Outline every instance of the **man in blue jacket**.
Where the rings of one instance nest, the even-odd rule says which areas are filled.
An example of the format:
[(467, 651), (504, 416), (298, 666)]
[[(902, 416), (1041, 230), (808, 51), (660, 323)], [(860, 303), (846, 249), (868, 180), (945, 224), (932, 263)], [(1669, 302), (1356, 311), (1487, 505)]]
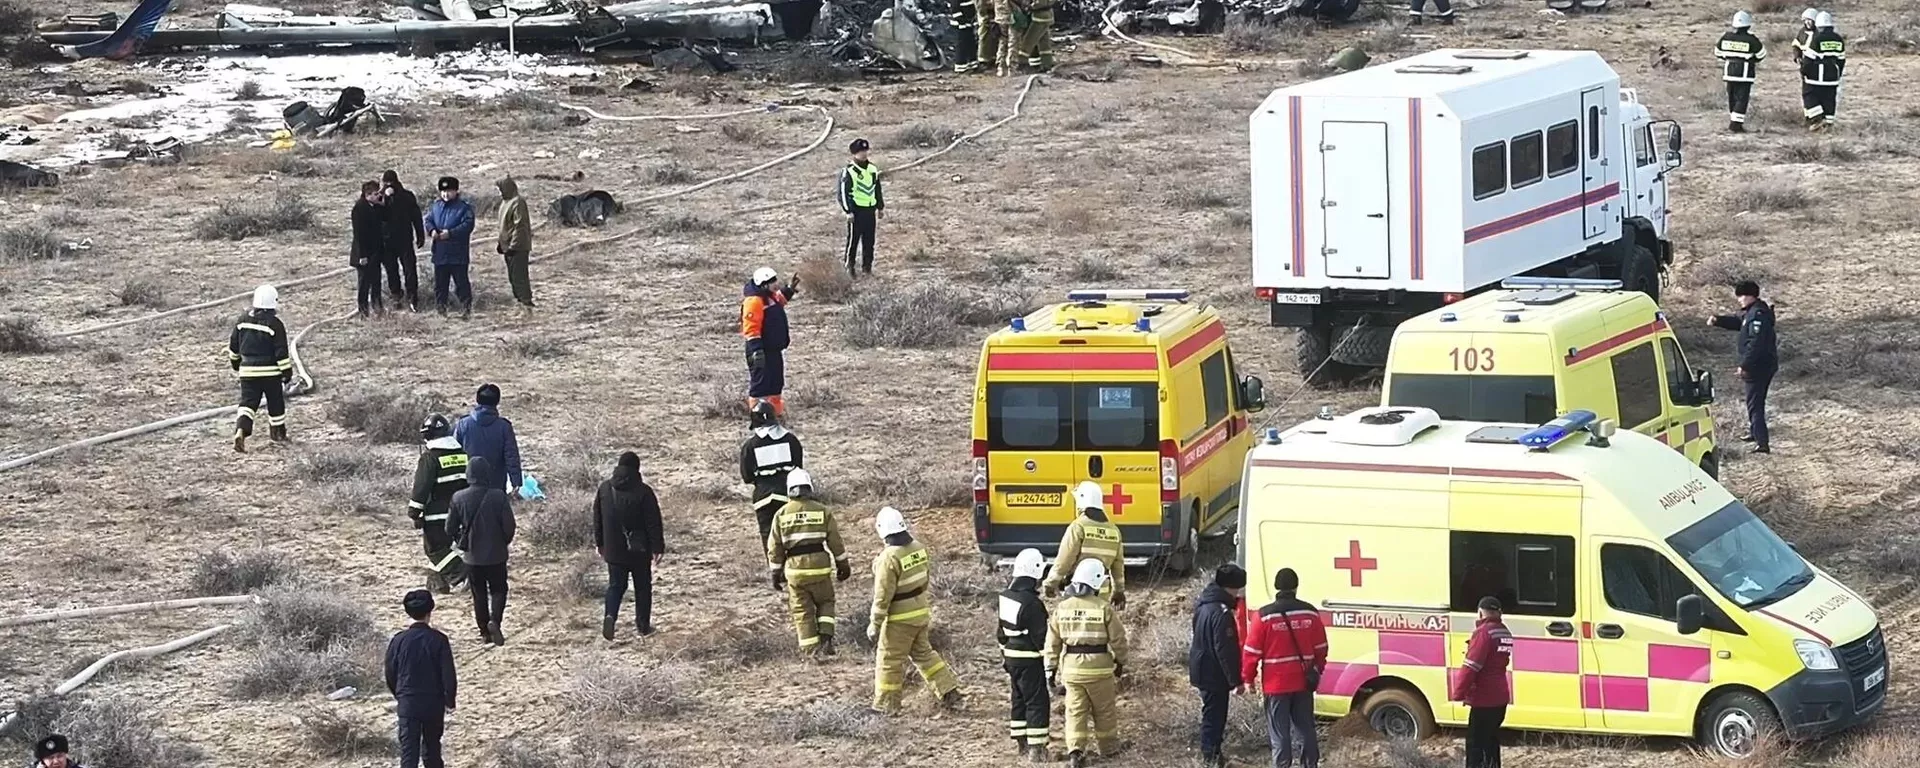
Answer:
[(1708, 318), (1709, 325), (1738, 332), (1737, 352), (1739, 359), (1735, 372), (1743, 381), (1749, 430), (1742, 440), (1755, 443), (1754, 453), (1770, 453), (1769, 433), (1765, 413), (1767, 393), (1779, 365), (1774, 313), (1770, 305), (1760, 298), (1760, 289), (1755, 281), (1745, 280), (1736, 284), (1734, 292), (1742, 310), (1737, 314), (1713, 315)]
[(1202, 765), (1206, 768), (1218, 768), (1224, 765), (1222, 746), (1228, 711), (1229, 694), (1241, 690), (1244, 684), (1241, 676), (1242, 646), (1238, 635), (1236, 611), (1247, 582), (1246, 572), (1233, 562), (1217, 567), (1212, 583), (1207, 586), (1195, 601), (1189, 653), (1190, 684), (1198, 690), (1202, 700), (1200, 738)]
[(414, 622), (391, 639), (384, 662), (385, 682), (396, 703), (397, 728), (402, 768), (444, 768), (441, 746), (446, 714), (455, 710), (457, 683), (454, 662), (448, 637), (430, 625), (430, 618), (435, 605), (433, 595), (425, 590), (413, 590), (403, 598), (403, 609)]
[(505, 489), (511, 494), (517, 494), (523, 482), (521, 459), (512, 422), (498, 413), (501, 391), (497, 384), (485, 383), (478, 388), (475, 399), (476, 404), (472, 411), (457, 422), (454, 429), (454, 438), (470, 458), (487, 458), (494, 468), (504, 472), (508, 483)]
[(439, 314), (444, 316), (448, 311), (450, 281), (462, 304), (462, 318), (470, 317), (472, 305), (472, 292), (469, 278), (470, 240), (475, 224), (475, 213), (470, 201), (461, 195), (458, 178), (447, 176), (438, 180), (439, 199), (435, 200), (423, 218), (423, 224), (432, 243), (432, 260), (435, 276), (435, 298)]

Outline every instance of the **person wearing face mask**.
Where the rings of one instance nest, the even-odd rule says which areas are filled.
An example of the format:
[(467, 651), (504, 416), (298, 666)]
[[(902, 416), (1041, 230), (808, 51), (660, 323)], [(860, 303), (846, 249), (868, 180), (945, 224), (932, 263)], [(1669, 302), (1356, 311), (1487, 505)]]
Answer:
[(461, 195), (459, 179), (447, 175), (438, 180), (439, 199), (433, 202), (423, 219), (423, 225), (432, 243), (432, 262), (434, 267), (436, 308), (443, 317), (448, 312), (450, 286), (460, 301), (463, 320), (471, 316), (472, 292), (469, 278), (470, 258), (470, 241), (475, 222), (475, 211), (469, 200)]

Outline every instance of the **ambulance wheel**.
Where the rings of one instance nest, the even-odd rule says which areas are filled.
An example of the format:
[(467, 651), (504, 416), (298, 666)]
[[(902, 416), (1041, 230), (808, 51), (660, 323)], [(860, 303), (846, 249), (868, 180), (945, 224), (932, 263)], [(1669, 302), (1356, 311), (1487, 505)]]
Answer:
[(1411, 691), (1399, 688), (1387, 688), (1369, 695), (1362, 704), (1361, 713), (1373, 730), (1390, 739), (1421, 740), (1433, 735), (1436, 730), (1435, 720), (1423, 697)]
[(1333, 330), (1325, 327), (1311, 326), (1296, 329), (1296, 360), (1298, 372), (1307, 385), (1322, 388), (1334, 386), (1348, 381), (1359, 373), (1354, 367), (1331, 359)]
[[(1200, 545), (1200, 535), (1196, 524), (1188, 533), (1185, 544), (1177, 548), (1166, 557), (1165, 566), (1170, 575), (1183, 577), (1192, 573), (1198, 558), (1198, 549)], [(1196, 522), (1198, 517), (1197, 507), (1194, 512)]]
[(1716, 456), (1710, 452), (1702, 455), (1699, 465), (1700, 469), (1711, 478), (1718, 480), (1718, 461)]
[(1651, 298), (1658, 302), (1660, 291), (1660, 276), (1657, 260), (1653, 252), (1645, 246), (1636, 243), (1625, 257), (1625, 262), (1621, 265), (1620, 278), (1625, 289), (1644, 293)]
[(1730, 691), (1714, 699), (1701, 726), (1699, 737), (1702, 744), (1715, 754), (1734, 759), (1743, 759), (1753, 754), (1760, 743), (1781, 733), (1781, 721), (1770, 704), (1762, 697), (1747, 691)]

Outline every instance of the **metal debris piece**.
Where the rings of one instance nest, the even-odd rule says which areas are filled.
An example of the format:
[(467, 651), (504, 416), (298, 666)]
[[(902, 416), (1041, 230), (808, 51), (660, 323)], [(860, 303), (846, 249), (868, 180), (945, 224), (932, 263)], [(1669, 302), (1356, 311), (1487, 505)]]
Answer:
[(600, 190), (591, 190), (585, 192), (561, 196), (552, 202), (549, 209), (550, 215), (558, 220), (565, 226), (574, 227), (578, 226), (599, 227), (612, 215), (621, 211), (623, 207), (610, 193)]
[(43, 187), (54, 187), (59, 185), (60, 178), (58, 174), (20, 163), (0, 159), (0, 186)]

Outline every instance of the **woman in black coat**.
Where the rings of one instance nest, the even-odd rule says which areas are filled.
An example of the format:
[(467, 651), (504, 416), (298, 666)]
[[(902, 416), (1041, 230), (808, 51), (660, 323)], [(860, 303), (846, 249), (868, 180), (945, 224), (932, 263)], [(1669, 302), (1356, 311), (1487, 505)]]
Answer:
[(623, 452), (610, 478), (599, 486), (594, 502), (594, 537), (596, 549), (608, 566), (609, 584), (606, 592), (602, 636), (612, 641), (620, 605), (631, 579), (634, 592), (636, 629), (642, 637), (654, 632), (651, 624), (652, 572), (665, 550), (660, 509), (654, 490), (643, 481), (639, 471), (639, 457), (631, 452)]

